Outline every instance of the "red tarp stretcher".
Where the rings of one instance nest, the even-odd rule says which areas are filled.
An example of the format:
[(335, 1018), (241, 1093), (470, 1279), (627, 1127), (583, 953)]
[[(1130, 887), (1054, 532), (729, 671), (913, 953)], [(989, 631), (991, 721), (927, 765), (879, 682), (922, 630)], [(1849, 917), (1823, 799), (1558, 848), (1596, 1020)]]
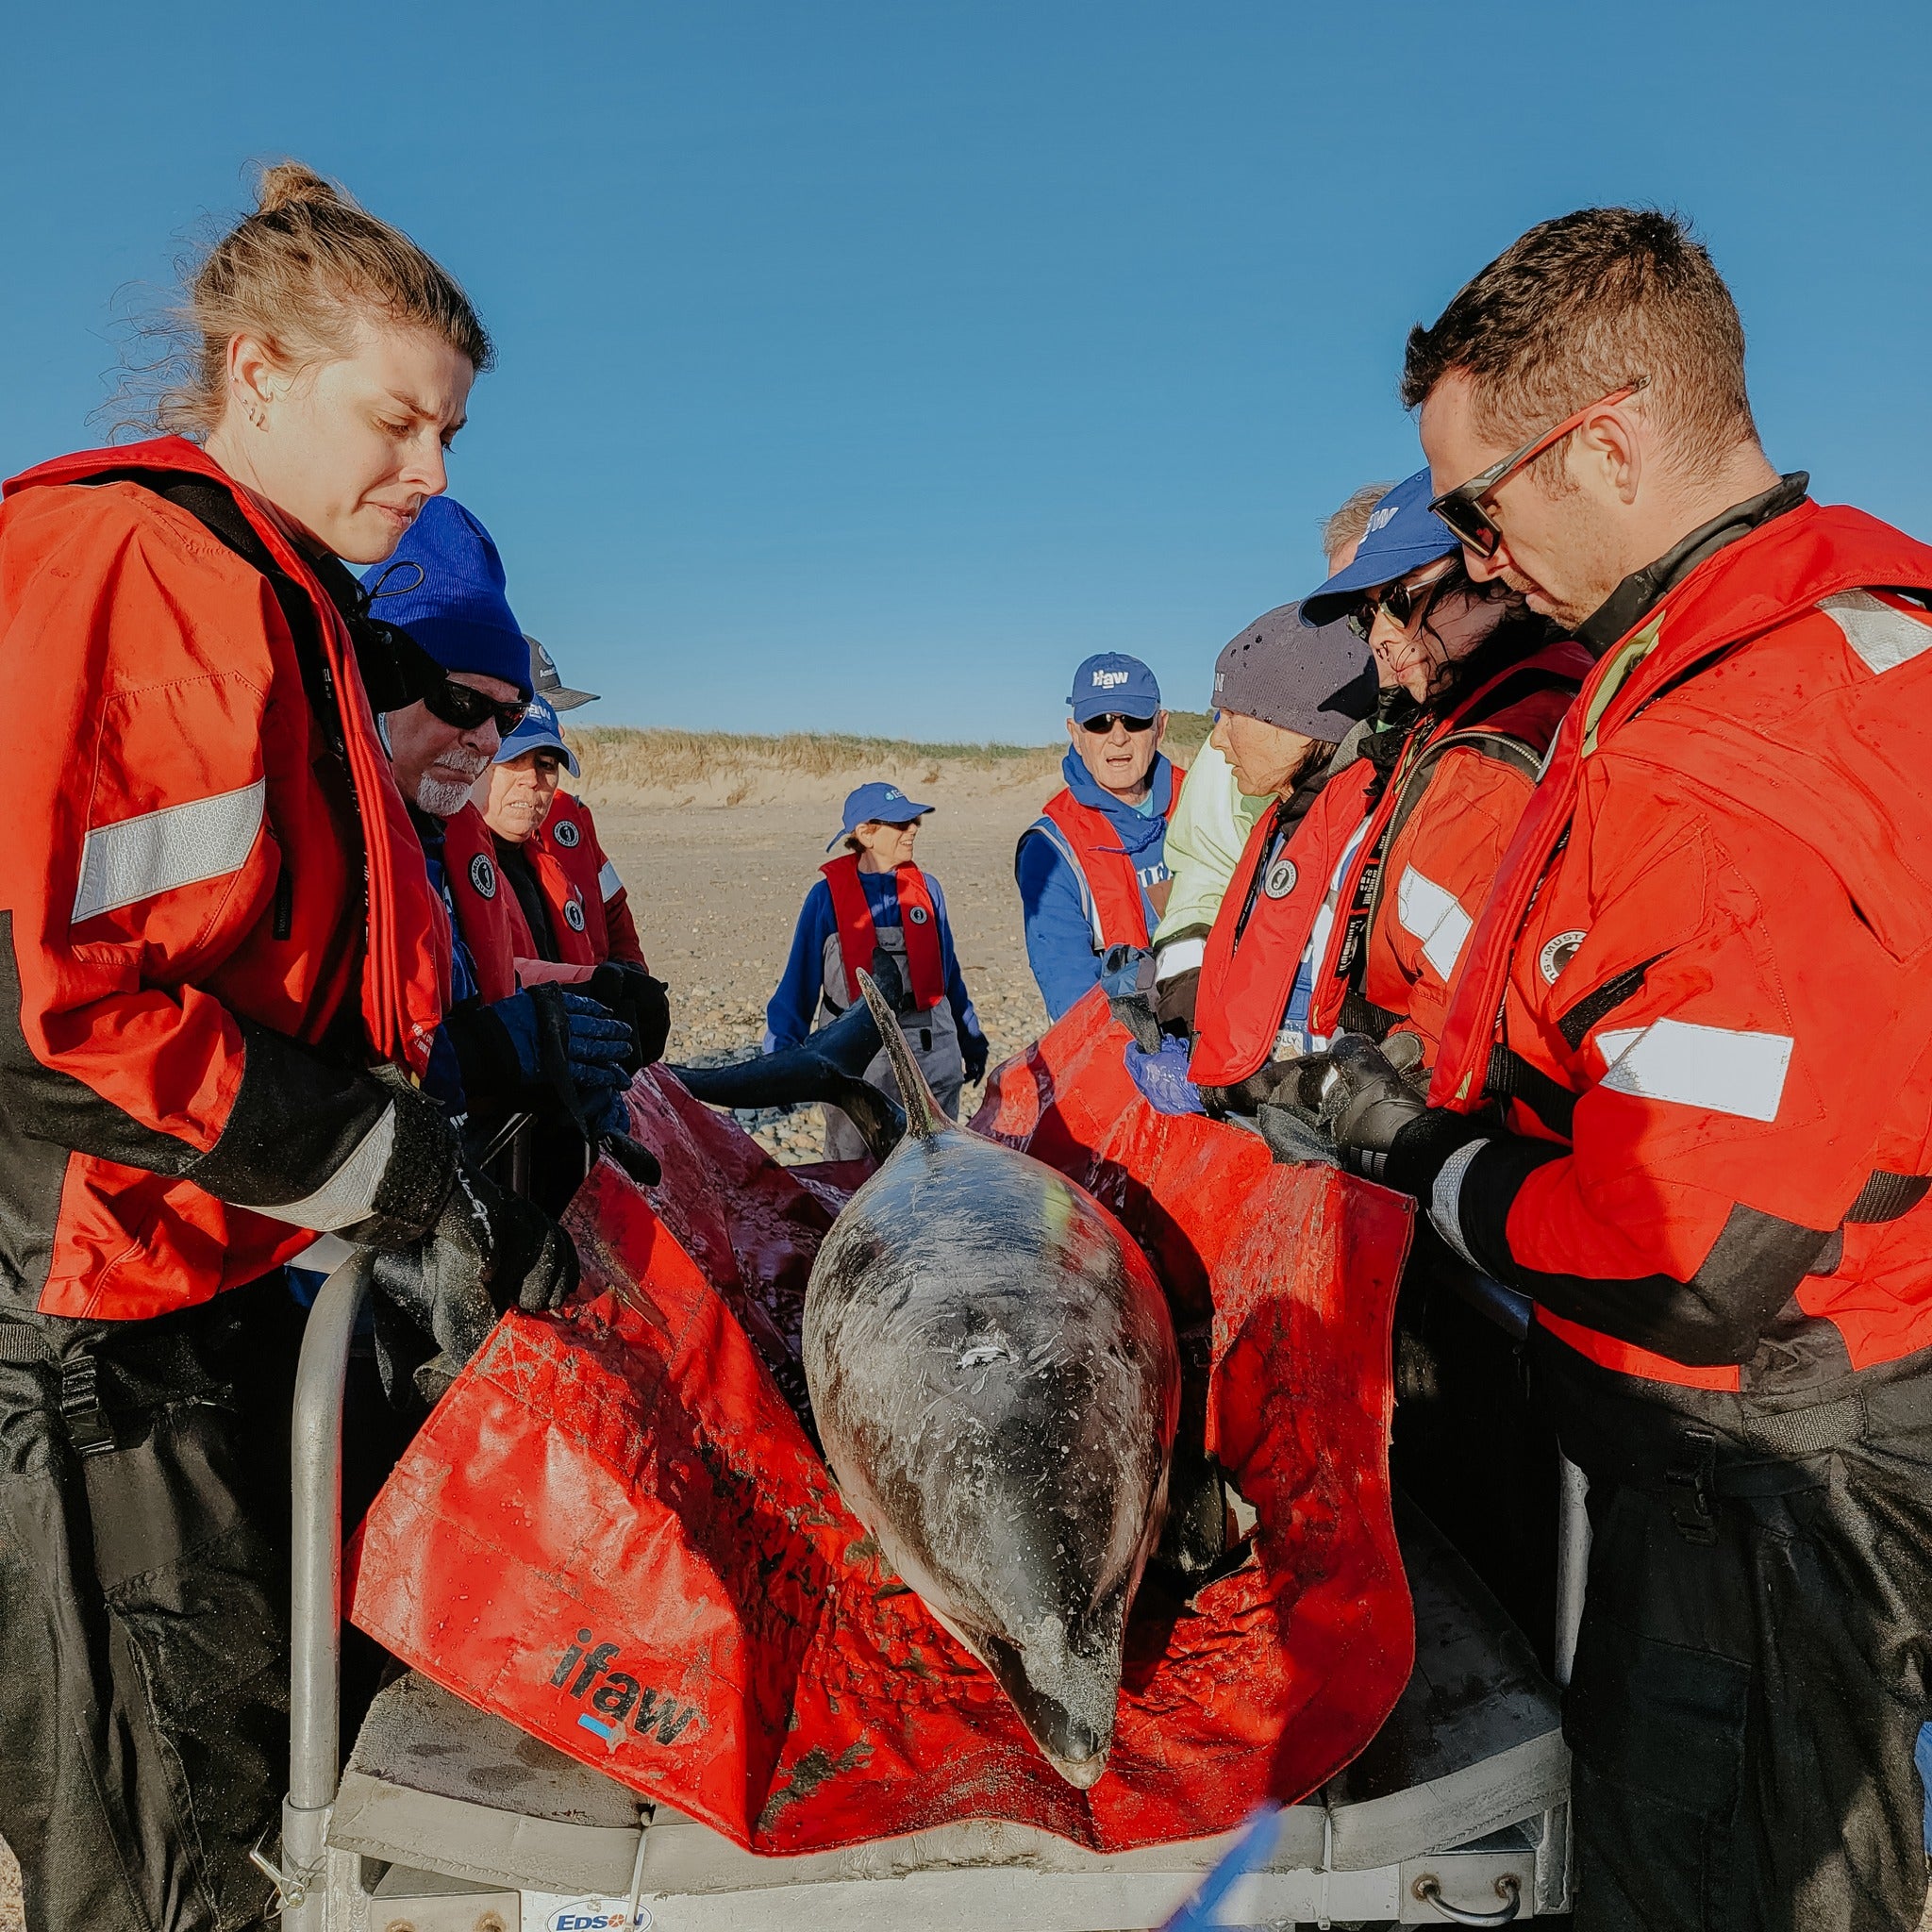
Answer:
[(359, 1626), (446, 1689), (759, 1853), (803, 1853), (981, 1817), (1029, 1824), (1106, 1852), (1216, 1833), (1235, 1826), (1262, 1798), (1297, 1801), (1350, 1761), (1391, 1710), (1411, 1670), (1414, 1621), (1391, 1524), (1387, 1463), (1391, 1307), (1410, 1226), (1407, 1203), (1326, 1169), (1277, 1166), (1253, 1133), (1148, 1108), (1122, 1066), (1125, 1036), (1096, 990), (1033, 1048), (1000, 1068), (974, 1126), (1051, 1163), (1091, 1190), (1142, 1242), (1170, 1288), (1180, 1326), (1213, 1316), (1208, 1442), (1259, 1516), (1248, 1561), (1182, 1605), (1149, 1577), (1132, 1617), (1117, 1733), (1108, 1772), (1090, 1791), (1074, 1790), (1045, 1763), (991, 1678), (886, 1569), (839, 1492), (767, 1363), (796, 1384), (797, 1317), (812, 1253), (859, 1169), (788, 1171), (655, 1069), (634, 1086), (635, 1131), (663, 1161), (665, 1182), (647, 1195), (602, 1162), (571, 1209), (591, 1298), (560, 1317), (508, 1316), (432, 1415), (372, 1509), (352, 1556), (348, 1610)]

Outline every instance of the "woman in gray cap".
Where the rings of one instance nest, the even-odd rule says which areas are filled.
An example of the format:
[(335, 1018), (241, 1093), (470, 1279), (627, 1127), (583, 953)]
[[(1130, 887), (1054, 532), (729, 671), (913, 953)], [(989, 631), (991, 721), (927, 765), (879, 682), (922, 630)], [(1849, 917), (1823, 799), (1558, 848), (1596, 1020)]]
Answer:
[(1214, 1104), (1271, 1062), (1307, 1050), (1306, 1020), (1312, 979), (1334, 917), (1334, 884), (1365, 828), (1368, 791), (1376, 765), (1367, 758), (1337, 755), (1353, 733), (1366, 692), (1363, 641), (1343, 622), (1316, 628), (1303, 625), (1298, 604), (1267, 612), (1224, 647), (1216, 667), (1214, 741), (1225, 756), (1243, 792), (1276, 800), (1252, 832), (1208, 939), (1197, 992), (1191, 1075)]

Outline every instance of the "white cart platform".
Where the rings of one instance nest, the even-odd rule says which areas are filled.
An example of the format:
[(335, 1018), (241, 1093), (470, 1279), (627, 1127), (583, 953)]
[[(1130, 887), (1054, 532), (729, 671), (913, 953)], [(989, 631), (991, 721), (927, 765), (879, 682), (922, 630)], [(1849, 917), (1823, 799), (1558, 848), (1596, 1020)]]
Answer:
[[(597, 1932), (626, 1925), (687, 1932), (966, 1932), (1022, 1926), (1043, 1932), (1136, 1932), (1161, 1925), (1231, 1841), (1224, 1837), (1108, 1856), (1091, 1853), (1034, 1828), (982, 1822), (797, 1857), (759, 1857), (408, 1674), (376, 1698), (336, 1787), (333, 1701), (339, 1526), (326, 1554), (313, 1545), (326, 1498), (314, 1494), (308, 1578), (298, 1557), (293, 1773), (285, 1820), (285, 1925), (292, 1932)], [(1569, 1909), (1568, 1756), (1561, 1738), (1558, 1694), (1494, 1599), (1424, 1518), (1397, 1503), (1397, 1533), (1416, 1606), (1417, 1663), (1398, 1707), (1362, 1756), (1317, 1796), (1285, 1811), (1273, 1857), (1237, 1889), (1223, 1918), (1231, 1925), (1511, 1924)], [(298, 1434), (320, 1471), (325, 1444), (299, 1427), (305, 1411), (339, 1444), (341, 1355), (363, 1287), (358, 1270), (344, 1267), (318, 1301), (303, 1360), (336, 1389), (335, 1432), (298, 1396)], [(298, 1445), (297, 1521), (305, 1517)]]

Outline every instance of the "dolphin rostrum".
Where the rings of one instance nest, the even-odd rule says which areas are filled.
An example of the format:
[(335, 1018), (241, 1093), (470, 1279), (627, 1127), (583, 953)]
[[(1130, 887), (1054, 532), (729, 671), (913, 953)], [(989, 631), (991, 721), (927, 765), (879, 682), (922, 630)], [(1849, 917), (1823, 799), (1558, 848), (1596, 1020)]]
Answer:
[(1126, 1615), (1161, 1525), (1179, 1402), (1179, 1363), (1168, 1303), (1143, 1255), (1085, 1191), (1033, 1158), (954, 1125), (940, 1111), (887, 1002), (864, 972), (858, 976), (885, 1041), (908, 1118), (908, 1137), (839, 1214), (812, 1266), (804, 1312), (804, 1364), (818, 1430), (844, 1496), (899, 1575), (995, 1678), (1043, 1754), (1070, 1783), (1087, 1789), (1102, 1775), (1113, 1737)]

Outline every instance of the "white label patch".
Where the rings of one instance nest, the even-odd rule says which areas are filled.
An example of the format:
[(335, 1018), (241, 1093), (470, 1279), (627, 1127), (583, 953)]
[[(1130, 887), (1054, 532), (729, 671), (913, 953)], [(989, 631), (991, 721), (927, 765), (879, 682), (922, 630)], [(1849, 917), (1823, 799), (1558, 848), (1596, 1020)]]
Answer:
[(1421, 942), (1424, 958), (1445, 984), (1450, 979), (1474, 923), (1452, 893), (1410, 866), (1406, 869), (1398, 886), (1396, 914), (1402, 926)]
[(1641, 1029), (1606, 1030), (1595, 1037), (1607, 1069), (1601, 1085), (1607, 1090), (1767, 1123), (1775, 1120), (1793, 1048), (1791, 1038), (1770, 1033), (1730, 1030), (1664, 1017)]
[(598, 883), (601, 897), (607, 904), (624, 890), (623, 882), (613, 863), (607, 858), (600, 871)]
[(1866, 591), (1852, 591), (1824, 597), (1817, 607), (1841, 629), (1852, 651), (1876, 675), (1882, 675), (1908, 661), (1932, 645), (1932, 622), (1907, 615)]
[(158, 810), (87, 831), (71, 920), (75, 924), (152, 896), (230, 874), (243, 867), (253, 847), (264, 815), (265, 779), (246, 787)]

